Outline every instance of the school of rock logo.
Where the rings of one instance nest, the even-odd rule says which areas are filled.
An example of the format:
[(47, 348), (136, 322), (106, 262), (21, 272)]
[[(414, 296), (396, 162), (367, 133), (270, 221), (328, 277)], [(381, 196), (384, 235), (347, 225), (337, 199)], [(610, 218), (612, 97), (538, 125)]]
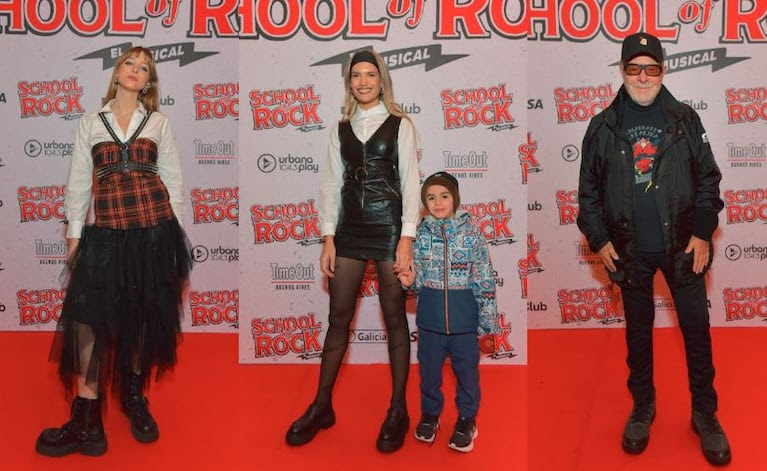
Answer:
[(62, 239), (56, 241), (50, 242), (39, 239), (34, 239), (35, 253), (35, 257), (40, 265), (58, 265), (66, 263), (67, 245), (66, 241)]
[(216, 141), (205, 141), (198, 138), (193, 140), (194, 148), (194, 157), (199, 165), (230, 165), (236, 157), (235, 141), (220, 139)]
[(280, 291), (310, 290), (315, 283), (316, 279), (318, 273), (314, 264), (305, 264), (299, 263), (292, 265), (282, 265), (276, 262), (271, 262), (269, 266), (271, 277), (271, 283), (275, 290)]
[(226, 82), (224, 83), (197, 83), (193, 85), (193, 98), (195, 106), (195, 120), (200, 120), (223, 119), (228, 118), (239, 119), (239, 82)]
[(263, 130), (267, 129), (292, 127), (299, 131), (306, 132), (324, 129), (323, 122), (319, 114), (318, 109), (321, 102), (321, 96), (316, 93), (314, 83), (294, 88), (267, 90), (250, 90), (249, 95), (254, 130)]
[(250, 211), (253, 227), (255, 244), (265, 244), (283, 242), (293, 240), (302, 245), (315, 245), (321, 242), (319, 219), (314, 199), (299, 202), (264, 205), (258, 204), (252, 205)]
[(496, 359), (511, 358), (515, 356), (514, 349), (509, 339), (512, 331), (512, 327), (511, 322), (506, 320), (506, 313), (499, 313), (499, 320), (500, 332), (493, 335), (496, 349), (495, 353), (487, 355), (487, 358)]
[(767, 160), (767, 145), (764, 143), (751, 143), (740, 145), (730, 142), (726, 143), (727, 149), (727, 160), (732, 168), (761, 168)]
[(445, 170), (449, 172), (456, 178), (483, 178), (488, 169), (488, 156), (487, 151), (470, 151), (467, 153), (456, 153), (446, 150), (443, 153)]
[(44, 117), (55, 115), (66, 120), (78, 119), (85, 111), (80, 101), (83, 95), (83, 87), (78, 83), (79, 77), (71, 77), (63, 79), (38, 81), (19, 81), (17, 85), (20, 105), (21, 118), (29, 118)]
[(20, 222), (24, 223), (38, 221), (47, 221), (53, 219), (61, 221), (65, 220), (64, 205), (65, 185), (55, 185), (51, 186), (39, 186), (33, 187), (21, 186), (17, 188), (17, 195), (20, 213)]
[(767, 188), (759, 188), (755, 189), (727, 190), (723, 193), (727, 217), (727, 224), (758, 223), (767, 223)]
[(522, 298), (525, 299), (528, 297), (528, 276), (533, 273), (539, 273), (544, 271), (543, 265), (538, 258), (538, 254), (540, 250), (540, 243), (535, 240), (534, 234), (528, 232), (527, 241), (527, 256), (518, 261), (518, 269), (521, 285)]
[(558, 209), (558, 221), (560, 226), (567, 225), (576, 224), (579, 209), (578, 202), (578, 190), (556, 190), (556, 201)]
[(443, 89), (440, 94), (444, 120), (444, 130), (451, 130), (465, 128), (472, 128), (482, 124), (492, 131), (510, 130), (516, 127), (515, 120), (511, 113), (510, 108), (513, 101), (513, 94), (507, 91), (505, 82), (497, 85), (465, 89)]
[(767, 321), (767, 287), (763, 286), (755, 287), (728, 287), (723, 289), (723, 294), (726, 316), (726, 321), (738, 321), (758, 318), (762, 318), (763, 321)]
[(529, 175), (535, 173), (541, 172), (542, 170), (540, 164), (535, 157), (535, 153), (538, 147), (537, 141), (533, 139), (529, 131), (526, 135), (526, 142), (522, 144), (518, 147), (518, 156), (520, 163), (522, 178), (522, 184), (527, 184)]
[(479, 228), (480, 233), (487, 239), (489, 245), (494, 245), (492, 246), (515, 243), (514, 235), (510, 227), (512, 214), (511, 209), (507, 209), (505, 198), (500, 198), (495, 201), (483, 202), (468, 204), (462, 204), (461, 208), (468, 212), (471, 216), (472, 223)]
[(578, 322), (586, 322), (594, 320), (604, 325), (623, 322), (623, 313), (618, 310), (620, 302), (620, 295), (617, 288), (601, 287), (603, 288), (561, 289), (557, 292), (557, 299), (559, 304), (562, 324), (568, 324)]
[(232, 290), (190, 291), (188, 295), (188, 300), (191, 313), (191, 319), (193, 327), (224, 324), (234, 328), (238, 328), (239, 298), (239, 289)]
[(767, 87), (758, 87), (754, 88), (728, 88), (725, 92), (725, 101), (727, 106), (728, 118), (728, 124), (734, 124), (751, 123), (759, 121), (767, 121)]
[(316, 320), (316, 313), (311, 312), (307, 314), (283, 317), (264, 318), (254, 317), (251, 322), (251, 331), (254, 341), (256, 358), (264, 358), (294, 354), (299, 358), (305, 360), (322, 356), (322, 345), (318, 337), (323, 330), (322, 323)]
[(616, 95), (612, 88), (612, 84), (608, 83), (600, 85), (569, 88), (559, 87), (555, 88), (554, 92), (557, 114), (557, 123), (562, 124), (575, 123), (588, 121), (610, 105)]
[(45, 142), (41, 142), (35, 139), (30, 139), (24, 143), (24, 151), (27, 156), (31, 158), (35, 158), (42, 155), (43, 156), (59, 157), (63, 158), (67, 157), (71, 157), (73, 150), (74, 144), (72, 143), (57, 142), (56, 140)]
[(193, 188), (190, 193), (193, 213), (193, 224), (203, 224), (227, 222), (237, 225), (238, 223), (239, 187), (223, 187), (221, 188)]
[(39, 289), (33, 290), (25, 289), (21, 289), (17, 291), (17, 303), (19, 310), (19, 325), (24, 326), (47, 324), (58, 322), (63, 304), (65, 293), (65, 289)]

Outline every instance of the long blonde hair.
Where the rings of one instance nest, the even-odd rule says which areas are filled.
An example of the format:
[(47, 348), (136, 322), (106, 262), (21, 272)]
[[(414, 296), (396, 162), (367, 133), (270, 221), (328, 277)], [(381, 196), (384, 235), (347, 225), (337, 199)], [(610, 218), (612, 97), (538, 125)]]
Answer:
[[(378, 99), (383, 102), (390, 114), (410, 120), (409, 116), (402, 109), (396, 102), (394, 97), (392, 80), (383, 58), (381, 55), (371, 48), (367, 48), (357, 52), (365, 51), (370, 53), (374, 56), (381, 79), (382, 89)], [(358, 106), (358, 103), (351, 90), (351, 78), (352, 60), (355, 55), (351, 55), (345, 67), (344, 72), (345, 99), (343, 113), (341, 120), (343, 122), (348, 121), (355, 112)]]
[(147, 82), (148, 88), (145, 94), (143, 91), (139, 93), (139, 99), (147, 110), (152, 111), (158, 111), (159, 107), (158, 77), (153, 56), (149, 49), (139, 46), (134, 46), (121, 55), (117, 60), (114, 66), (106, 95), (102, 100), (102, 107), (116, 96), (117, 90), (117, 72), (119, 68), (126, 60), (137, 55), (144, 55), (149, 68), (149, 81)]

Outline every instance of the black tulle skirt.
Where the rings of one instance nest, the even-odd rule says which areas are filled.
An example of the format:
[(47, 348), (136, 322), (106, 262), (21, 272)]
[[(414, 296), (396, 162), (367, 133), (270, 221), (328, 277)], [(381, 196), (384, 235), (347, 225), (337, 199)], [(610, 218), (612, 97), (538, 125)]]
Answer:
[(147, 380), (153, 374), (157, 377), (176, 363), (176, 347), (180, 339), (180, 322), (183, 312), (181, 300), (192, 266), (191, 245), (175, 218), (154, 227), (145, 229), (120, 230), (91, 226), (84, 228), (78, 248), (64, 273), (67, 290), (51, 353), (52, 360), (58, 361), (61, 380), (70, 394), (78, 376), (84, 376), (89, 383), (98, 382), (99, 393), (103, 394), (109, 382), (118, 392), (124, 372), (141, 372)]

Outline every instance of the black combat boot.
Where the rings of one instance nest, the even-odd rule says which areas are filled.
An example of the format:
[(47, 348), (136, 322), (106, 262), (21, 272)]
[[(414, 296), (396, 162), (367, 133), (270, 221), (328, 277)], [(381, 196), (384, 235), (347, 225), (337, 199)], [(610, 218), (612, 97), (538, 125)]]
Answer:
[(125, 375), (122, 394), (122, 407), (123, 411), (130, 420), (131, 428), (131, 433), (136, 440), (142, 443), (150, 443), (156, 441), (159, 437), (159, 432), (157, 424), (150, 412), (148, 406), (148, 399), (143, 394), (144, 378), (138, 374), (130, 373)]
[(54, 457), (64, 456), (73, 453), (79, 453), (91, 456), (101, 456), (107, 451), (107, 442), (101, 417), (101, 399), (88, 399), (78, 396), (73, 401), (71, 408), (71, 419), (59, 428), (50, 428), (43, 430), (36, 442), (36, 451), (43, 455)]

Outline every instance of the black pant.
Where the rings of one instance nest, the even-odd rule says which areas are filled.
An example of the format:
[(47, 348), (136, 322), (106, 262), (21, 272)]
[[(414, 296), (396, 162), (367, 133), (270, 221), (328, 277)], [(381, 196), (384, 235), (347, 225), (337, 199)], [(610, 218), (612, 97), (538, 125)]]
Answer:
[[(654, 396), (652, 330), (655, 316), (653, 294), (653, 276), (659, 268), (668, 282), (669, 267), (664, 253), (640, 253), (636, 254), (639, 266), (639, 283), (637, 287), (622, 286), (621, 290), (625, 309), (626, 327), (626, 338), (628, 350), (627, 362), (630, 369), (628, 385), (635, 402), (644, 402)], [(687, 361), (689, 387), (692, 394), (692, 405), (695, 410), (705, 413), (714, 413), (717, 409), (717, 396), (713, 386), (714, 373), (709, 326), (709, 316), (705, 284), (704, 279), (700, 278), (691, 284), (680, 287), (670, 287), (684, 341)]]

